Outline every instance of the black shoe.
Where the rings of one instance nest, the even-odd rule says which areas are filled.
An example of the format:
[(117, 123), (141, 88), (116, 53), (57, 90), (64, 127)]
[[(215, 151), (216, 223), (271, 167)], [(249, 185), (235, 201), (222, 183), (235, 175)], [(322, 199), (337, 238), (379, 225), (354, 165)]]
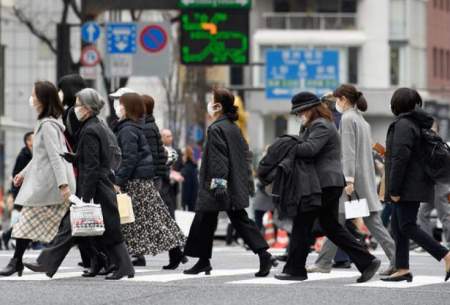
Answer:
[(210, 273), (212, 270), (209, 260), (204, 260), (204, 261), (200, 259), (192, 268), (188, 269), (183, 271), (184, 274), (194, 275), (205, 272), (205, 275), (210, 275)]
[(123, 278), (123, 277), (134, 278), (134, 272), (133, 274), (129, 274), (127, 275), (123, 274), (117, 270), (118, 271), (113, 272), (113, 274), (105, 277), (105, 280), (119, 280)]
[(138, 255), (140, 256), (136, 256), (132, 261), (133, 266), (137, 266), (144, 267), (146, 266), (146, 260), (144, 256), (142, 255)]
[(118, 280), (124, 277), (133, 278), (135, 273), (134, 269), (129, 256), (128, 251), (126, 247), (124, 242), (116, 245), (111, 248), (111, 253), (114, 257), (114, 262), (117, 262), (117, 270), (114, 271), (112, 275), (105, 277), (106, 280)]
[(309, 278), (305, 275), (293, 275), (286, 273), (279, 273), (281, 274), (276, 274), (274, 277), (279, 280), (299, 281), (304, 281), (308, 279)]
[(287, 262), (288, 256), (287, 254), (285, 254), (281, 255), (275, 256), (275, 258), (277, 261), (286, 262)]
[(173, 249), (169, 250), (169, 264), (165, 266), (162, 267), (163, 270), (173, 270), (177, 269), (181, 262), (182, 263), (184, 264), (188, 262), (188, 261), (187, 257), (183, 255), (183, 253), (179, 247)]
[(15, 258), (12, 258), (8, 264), (4, 269), (0, 271), (0, 276), (10, 276), (16, 273), (17, 272), (19, 277), (21, 277), (24, 269), (24, 266), (22, 262)]
[(448, 270), (447, 272), (446, 270), (445, 282), (449, 281), (447, 280), (450, 279), (450, 270)]
[(99, 271), (98, 275), (103, 276), (110, 275), (108, 274), (112, 273), (117, 270), (117, 268), (114, 264), (110, 264), (109, 266), (103, 268)]
[(260, 256), (260, 267), (259, 272), (255, 273), (255, 277), (266, 277), (270, 272), (272, 268), (278, 266), (278, 263), (276, 259), (272, 257), (271, 253), (266, 252)]
[(56, 272), (56, 271), (51, 272), (49, 271), (42, 265), (37, 262), (24, 262), (23, 265), (34, 272), (43, 273), (45, 273), (47, 277), (52, 278)]
[(97, 253), (97, 255), (93, 256), (90, 261), (90, 269), (82, 274), (83, 277), (94, 277), (98, 275), (101, 270), (107, 266), (107, 258), (104, 254), (100, 253)]
[(381, 278), (381, 281), (390, 282), (402, 282), (400, 281), (412, 282), (413, 280), (413, 275), (410, 273), (406, 273), (406, 274), (398, 276), (392, 276)]
[(363, 283), (369, 281), (376, 273), (380, 267), (381, 266), (381, 262), (380, 260), (375, 258), (371, 263), (362, 273), (362, 274), (357, 280), (358, 283)]
[(332, 268), (341, 269), (350, 269), (351, 267), (351, 262), (349, 261), (343, 261), (341, 262), (335, 262), (332, 266)]

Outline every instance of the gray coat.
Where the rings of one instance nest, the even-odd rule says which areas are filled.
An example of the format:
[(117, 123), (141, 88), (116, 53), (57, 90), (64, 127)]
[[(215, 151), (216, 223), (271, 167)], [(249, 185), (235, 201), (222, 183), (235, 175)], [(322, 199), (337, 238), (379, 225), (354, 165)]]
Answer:
[[(361, 198), (367, 199), (370, 211), (373, 212), (379, 211), (383, 208), (377, 195), (377, 188), (372, 149), (371, 134), (371, 130), (370, 126), (359, 111), (352, 108), (343, 113), (339, 130), (342, 146), (342, 159), (344, 174), (347, 182), (354, 182), (354, 186), (355, 190)], [(348, 197), (344, 194), (342, 200), (345, 201)]]
[(35, 131), (32, 160), (20, 174), (24, 176), (24, 181), (16, 199), (15, 204), (24, 206), (37, 207), (62, 204), (63, 200), (58, 187), (65, 184), (69, 185), (71, 192), (75, 194), (75, 178), (72, 165), (65, 161), (60, 155), (67, 151), (64, 135), (64, 126), (61, 120), (57, 120), (52, 118), (46, 118), (38, 121)]

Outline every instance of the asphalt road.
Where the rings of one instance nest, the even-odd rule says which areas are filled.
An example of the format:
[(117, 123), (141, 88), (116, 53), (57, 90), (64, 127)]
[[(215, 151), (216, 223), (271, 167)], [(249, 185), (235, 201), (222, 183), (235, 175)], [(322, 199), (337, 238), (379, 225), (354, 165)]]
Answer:
[[(174, 272), (161, 271), (161, 266), (167, 263), (167, 254), (147, 258), (148, 266), (144, 268), (138, 268), (135, 279), (116, 281), (106, 281), (102, 278), (87, 279), (80, 277), (82, 269), (76, 266), (80, 257), (75, 248), (66, 259), (59, 273), (51, 281), (43, 275), (26, 271), (21, 278), (16, 277), (0, 278), (0, 305), (51, 305), (55, 304), (124, 305), (144, 304), (159, 305), (170, 305), (179, 304), (186, 305), (253, 304), (257, 305), (268, 304), (309, 304), (328, 304), (387, 305), (391, 304), (412, 305), (450, 305), (450, 283), (444, 283), (443, 263), (439, 263), (426, 254), (411, 253), (411, 267), (415, 277), (413, 283), (392, 284), (379, 281), (378, 276), (370, 282), (363, 284), (355, 284), (358, 273), (355, 268), (347, 270), (334, 270), (331, 274), (319, 275), (311, 275), (309, 280), (304, 282), (281, 282), (274, 279), (273, 274), (281, 269), (282, 263), (268, 278), (256, 279), (253, 275), (259, 264), (256, 256), (240, 247), (226, 247), (219, 242), (214, 252), (212, 263), (214, 270), (210, 276), (187, 276), (182, 274), (182, 270), (189, 267), (194, 263), (193, 259)], [(12, 255), (12, 251), (0, 251), (0, 265), (5, 266)], [(31, 260), (37, 256), (38, 251), (28, 251), (25, 258)], [(387, 262), (381, 252), (375, 251), (376, 255), (383, 259), (383, 267), (387, 267)], [(312, 254), (309, 259), (312, 262), (316, 255)]]

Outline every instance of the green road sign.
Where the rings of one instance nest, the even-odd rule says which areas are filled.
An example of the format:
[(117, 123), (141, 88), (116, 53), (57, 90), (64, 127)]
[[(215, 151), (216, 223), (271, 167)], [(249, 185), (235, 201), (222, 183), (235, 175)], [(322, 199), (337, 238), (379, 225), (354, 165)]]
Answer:
[(247, 9), (251, 9), (251, 0), (180, 0), (179, 5), (180, 8), (228, 8)]
[(249, 60), (249, 12), (246, 10), (220, 10), (216, 9), (210, 10), (203, 9), (201, 10), (184, 10), (181, 19), (181, 60), (183, 64), (197, 65), (201, 64), (208, 65), (231, 65), (229, 64), (242, 65), (247, 64)]

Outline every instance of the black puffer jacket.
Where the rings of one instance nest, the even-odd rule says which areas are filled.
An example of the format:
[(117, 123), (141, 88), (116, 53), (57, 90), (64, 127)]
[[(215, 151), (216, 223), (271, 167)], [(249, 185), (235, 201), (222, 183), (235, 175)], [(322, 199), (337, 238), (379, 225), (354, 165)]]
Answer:
[(433, 182), (426, 174), (424, 170), (424, 162), (421, 150), (421, 141), (420, 128), (431, 128), (433, 122), (433, 118), (421, 109), (417, 109), (411, 112), (399, 115), (396, 119), (390, 126), (387, 133), (385, 162), (386, 178), (386, 191), (385, 200), (391, 201), (390, 196), (400, 196), (400, 201), (428, 202), (432, 202), (434, 196), (433, 191)]
[(121, 121), (116, 125), (115, 130), (122, 153), (122, 162), (116, 174), (116, 184), (122, 187), (131, 179), (152, 179), (154, 176), (154, 172), (153, 161), (150, 149), (144, 134), (142, 124), (137, 123), (127, 119)]
[[(32, 152), (27, 147), (23, 147), (18, 156), (15, 163), (12, 174), (12, 177), (14, 177), (24, 169), (32, 159)], [(11, 191), (14, 198), (16, 198), (17, 195), (20, 189), (20, 187), (15, 187), (13, 182), (11, 186)]]
[[(207, 139), (204, 151), (200, 173), (199, 195), (196, 207), (196, 211), (216, 211), (239, 210), (247, 208), (249, 204), (250, 186), (251, 174), (249, 158), (249, 148), (238, 126), (224, 116), (223, 116), (210, 125), (207, 132)], [(228, 199), (224, 202), (217, 201), (212, 190), (210, 190), (211, 182), (213, 178), (223, 179), (227, 180), (228, 185), (227, 190)]]
[(153, 159), (154, 173), (156, 177), (168, 178), (169, 174), (169, 169), (167, 165), (167, 155), (162, 142), (160, 132), (153, 115), (148, 115), (145, 119), (143, 130), (148, 143), (150, 147)]

